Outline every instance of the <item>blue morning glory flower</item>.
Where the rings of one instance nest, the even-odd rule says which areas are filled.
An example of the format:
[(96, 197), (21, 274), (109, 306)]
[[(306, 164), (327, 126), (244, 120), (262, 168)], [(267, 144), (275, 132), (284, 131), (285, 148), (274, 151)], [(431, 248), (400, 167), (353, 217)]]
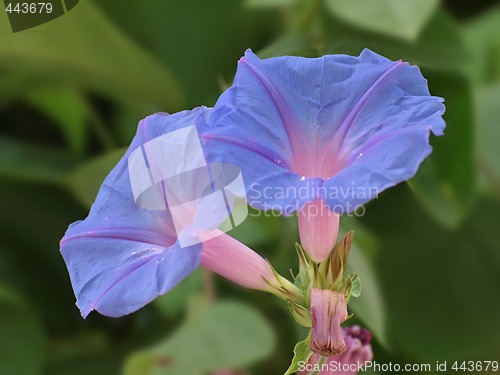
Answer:
[(250, 204), (259, 209), (276, 209), (288, 215), (310, 202), (320, 200), (336, 213), (347, 213), (376, 197), (382, 191), (414, 176), (421, 162), (430, 154), (429, 134), (442, 135), (445, 125), (442, 116), (445, 110), (442, 98), (430, 96), (426, 81), (417, 67), (401, 61), (394, 62), (368, 50), (364, 50), (358, 58), (345, 55), (329, 55), (314, 59), (288, 56), (261, 60), (249, 50), (240, 60), (233, 86), (220, 97), (207, 124), (210, 129), (203, 135), (213, 159), (229, 161), (240, 166), (247, 186), (247, 197)]
[(87, 218), (70, 226), (61, 242), (61, 252), (68, 268), (77, 302), (83, 318), (93, 310), (112, 317), (119, 317), (137, 310), (157, 297), (167, 292), (200, 265), (201, 244), (184, 247), (180, 246), (172, 218), (168, 210), (147, 210), (138, 207), (134, 199), (129, 173), (128, 160), (132, 152), (151, 140), (175, 130), (191, 126), (196, 118), (209, 116), (210, 109), (199, 108), (192, 111), (186, 111), (171, 115), (165, 114), (157, 114), (146, 118), (140, 122), (137, 133), (127, 152), (105, 180)]
[[(324, 204), (337, 213), (348, 212), (373, 198), (383, 190), (413, 176), (422, 160), (430, 153), (429, 134), (442, 135), (445, 125), (441, 117), (444, 111), (443, 99), (430, 96), (425, 80), (417, 68), (402, 62), (392, 62), (366, 49), (359, 57), (336, 55), (313, 59), (286, 57), (261, 60), (250, 51), (241, 59), (233, 86), (221, 96), (214, 109), (200, 108), (171, 115), (157, 114), (143, 120), (128, 151), (106, 179), (86, 220), (72, 224), (61, 241), (61, 251), (67, 265), (81, 314), (85, 317), (93, 310), (112, 317), (129, 314), (170, 290), (200, 264), (201, 243), (181, 247), (175, 220), (169, 212), (165, 184), (162, 189), (148, 190), (140, 178), (131, 184), (129, 161), (142, 164), (141, 147), (145, 157), (149, 150), (145, 145), (169, 132), (195, 125), (202, 140), (204, 157), (212, 163), (231, 163), (241, 168), (250, 205), (263, 209), (279, 209), (286, 215), (308, 204), (312, 208), (322, 208)], [(310, 215), (299, 215), (299, 227), (303, 246), (318, 263), (327, 256), (336, 240), (338, 228), (338, 215), (330, 212), (316, 220)], [(223, 260), (217, 261), (219, 255), (233, 245), (227, 236), (212, 240), (205, 256), (208, 264), (225, 264)], [(168, 160), (160, 159), (148, 167), (151, 180)], [(212, 221), (206, 212), (201, 221)], [(188, 145), (178, 144), (180, 150), (189, 149)]]

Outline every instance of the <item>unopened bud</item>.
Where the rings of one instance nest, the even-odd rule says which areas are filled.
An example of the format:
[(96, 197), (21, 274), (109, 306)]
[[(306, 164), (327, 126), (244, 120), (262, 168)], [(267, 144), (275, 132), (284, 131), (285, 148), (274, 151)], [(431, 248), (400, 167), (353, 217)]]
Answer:
[(348, 317), (346, 301), (344, 295), (340, 292), (333, 291), (325, 289), (312, 289), (311, 294), (311, 300), (310, 311), (312, 319), (312, 334), (311, 349), (313, 352), (327, 356), (332, 356), (340, 354), (345, 351), (345, 344), (341, 329), (341, 325)]

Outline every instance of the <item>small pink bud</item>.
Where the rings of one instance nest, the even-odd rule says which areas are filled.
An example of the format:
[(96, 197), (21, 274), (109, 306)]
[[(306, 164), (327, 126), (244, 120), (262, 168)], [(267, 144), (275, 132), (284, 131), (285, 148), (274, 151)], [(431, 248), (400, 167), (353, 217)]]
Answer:
[(333, 291), (325, 289), (314, 289), (311, 290), (311, 302), (310, 309), (312, 320), (312, 334), (311, 349), (313, 352), (327, 356), (332, 356), (340, 354), (344, 352), (346, 348), (341, 328), (341, 323), (345, 321), (348, 317), (347, 306), (344, 295), (340, 292)]
[(326, 259), (330, 254), (336, 244), (339, 228), (339, 215), (331, 211), (323, 200), (318, 199), (303, 206), (298, 212), (298, 221), (301, 244), (313, 261), (319, 263)]
[(271, 291), (271, 288), (265, 279), (272, 283), (276, 279), (271, 267), (264, 258), (240, 242), (228, 235), (223, 234), (203, 242), (203, 248), (201, 258), (201, 262), (203, 266), (224, 277), (244, 287), (258, 290)]
[(322, 365), (318, 363), (321, 357), (319, 354), (313, 353), (308, 362), (306, 371), (300, 371), (297, 375), (305, 375), (310, 373), (310, 369), (320, 366), (318, 373), (320, 375), (355, 375), (362, 366), (373, 359), (372, 349), (370, 344), (371, 338), (371, 332), (358, 326), (351, 327), (342, 327), (342, 334), (344, 338), (346, 348), (345, 352), (339, 355), (328, 357)]

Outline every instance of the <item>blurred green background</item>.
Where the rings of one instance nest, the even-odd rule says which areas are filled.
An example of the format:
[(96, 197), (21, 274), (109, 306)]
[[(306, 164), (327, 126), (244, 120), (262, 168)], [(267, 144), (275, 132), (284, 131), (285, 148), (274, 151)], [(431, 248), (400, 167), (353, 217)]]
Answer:
[[(357, 230), (350, 266), (361, 274), (364, 290), (361, 298), (352, 300), (353, 322), (362, 324), (375, 332), (374, 351), (378, 363), (428, 363), (470, 360), (500, 360), (500, 136), (500, 6), (493, 1), (383, 0), (198, 0), (174, 1), (84, 0), (68, 14), (36, 28), (13, 34), (2, 7), (0, 13), (0, 375), (155, 374), (202, 375), (222, 369), (238, 369), (240, 374), (282, 374), (290, 362), (294, 344), (305, 337), (281, 302), (263, 293), (241, 289), (214, 275), (216, 302), (205, 301), (211, 285), (198, 270), (171, 293), (130, 316), (113, 320), (93, 312), (85, 322), (79, 315), (58, 244), (69, 223), (85, 217), (102, 180), (122, 154), (132, 138), (139, 120), (156, 111), (172, 112), (201, 105), (213, 105), (221, 91), (231, 83), (238, 58), (250, 47), (262, 57), (285, 55), (315, 56), (332, 53), (358, 54), (365, 46), (392, 59), (401, 59), (420, 66), (433, 94), (446, 98), (446, 136), (432, 140), (434, 151), (413, 180), (391, 189), (366, 206), (366, 216), (342, 220), (342, 227)], [(269, 259), (283, 275), (297, 266), (294, 243), (298, 238), (294, 218), (250, 218), (231, 234)]]

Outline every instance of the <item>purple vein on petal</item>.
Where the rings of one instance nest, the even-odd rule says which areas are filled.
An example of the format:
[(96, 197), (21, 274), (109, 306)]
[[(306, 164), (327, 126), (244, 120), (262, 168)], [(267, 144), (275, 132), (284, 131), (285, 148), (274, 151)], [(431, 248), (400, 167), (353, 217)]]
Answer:
[[(368, 100), (371, 96), (390, 75), (392, 73), (400, 66), (404, 64), (401, 60), (394, 63), (394, 65), (382, 74), (363, 94), (354, 104), (351, 108), (346, 114), (340, 123), (337, 131), (334, 137), (332, 137), (333, 144), (335, 145), (338, 153), (340, 154), (340, 150), (344, 143), (348, 133), (352, 125), (359, 114)], [(325, 148), (326, 151), (328, 148)]]
[[(321, 57), (319, 61), (321, 61), (321, 70), (320, 77), (321, 77), (320, 81), (316, 83), (315, 91), (318, 92), (319, 97), (317, 101), (319, 105), (324, 101), (323, 97), (322, 82), (324, 81), (325, 67), (324, 69), (325, 63), (325, 57)], [(316, 121), (318, 128), (323, 128), (325, 125), (321, 122), (320, 117), (323, 108), (319, 107), (316, 113)], [(315, 150), (321, 150), (321, 146), (322, 138), (321, 140), (317, 131), (314, 138)]]
[(98, 229), (64, 237), (59, 244), (63, 245), (73, 240), (84, 238), (104, 238), (146, 243), (163, 247), (170, 247), (172, 244), (168, 239), (157, 233), (150, 231), (128, 228), (107, 228), (103, 229)]
[(86, 317), (90, 313), (104, 296), (114, 287), (135, 271), (146, 264), (158, 257), (161, 254), (154, 254), (142, 259), (131, 267), (133, 268), (129, 270), (129, 267), (127, 267), (127, 270), (104, 290), (90, 305), (89, 307), (81, 311), (81, 316)]
[(262, 72), (243, 57), (238, 61), (245, 65), (249, 70), (259, 81), (269, 95), (279, 115), (285, 129), (291, 148), (294, 149), (300, 144), (298, 139), (296, 139), (296, 135), (300, 137), (300, 130), (294, 117), (290, 109), (279, 91), (276, 87)]
[[(348, 165), (354, 162), (357, 158), (361, 156), (365, 153), (370, 149), (387, 139), (391, 137), (413, 131), (416, 127), (420, 127), (419, 125), (415, 125), (409, 127), (396, 129), (376, 137), (370, 141), (362, 145), (353, 151), (347, 162)], [(431, 126), (427, 126), (428, 134), (432, 128)]]
[(141, 128), (142, 126), (142, 131), (144, 139), (144, 142), (142, 143), (146, 143), (150, 140), (149, 129), (148, 117), (146, 117), (140, 122)]
[(282, 157), (278, 155), (270, 150), (252, 141), (245, 139), (236, 138), (228, 136), (205, 134), (201, 135), (202, 139), (210, 141), (211, 140), (219, 141), (228, 143), (244, 148), (257, 154), (268, 160), (269, 160), (282, 167), (288, 170), (288, 167)]

